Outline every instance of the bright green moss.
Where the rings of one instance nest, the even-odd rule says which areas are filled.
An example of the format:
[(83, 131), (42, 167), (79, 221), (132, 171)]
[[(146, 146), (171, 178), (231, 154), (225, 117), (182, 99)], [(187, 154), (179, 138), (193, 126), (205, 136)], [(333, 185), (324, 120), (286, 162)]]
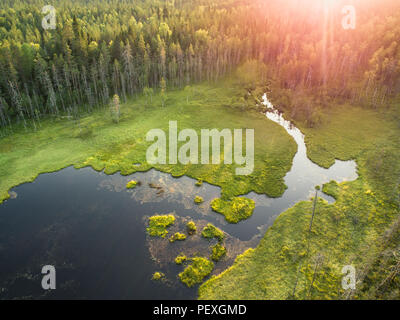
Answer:
[(155, 272), (152, 277), (152, 280), (156, 280), (154, 281), (160, 280), (165, 277), (164, 273), (160, 272)]
[(200, 204), (200, 203), (204, 202), (204, 199), (200, 196), (196, 196), (194, 200), (194, 201), (196, 204)]
[(189, 287), (193, 287), (193, 286), (202, 282), (205, 277), (209, 275), (212, 271), (214, 267), (214, 263), (203, 257), (195, 257), (191, 259), (191, 264), (182, 272), (179, 275), (180, 280), (184, 283)]
[(149, 218), (149, 226), (147, 229), (148, 234), (151, 236), (162, 237), (164, 238), (168, 233), (167, 228), (175, 222), (175, 216), (171, 214), (167, 215), (156, 215)]
[(172, 243), (176, 241), (182, 241), (186, 239), (186, 235), (178, 232), (176, 233), (170, 237), (169, 241)]
[(222, 241), (224, 238), (224, 234), (221, 230), (210, 223), (208, 223), (206, 227), (202, 230), (202, 235), (204, 238), (211, 239), (216, 238), (220, 241)]
[(218, 243), (212, 247), (212, 252), (211, 259), (217, 262), (218, 261), (224, 256), (225, 256), (227, 251), (225, 247), (219, 243)]
[(188, 222), (186, 228), (187, 226), (187, 231), (189, 235), (192, 235), (196, 233), (197, 229), (196, 225), (193, 221), (189, 221), (191, 222)]
[(132, 189), (136, 187), (137, 185), (137, 181), (133, 180), (131, 181), (129, 181), (126, 186), (128, 189)]
[(236, 197), (231, 200), (223, 200), (219, 198), (212, 200), (211, 206), (214, 211), (224, 215), (226, 220), (230, 223), (237, 223), (250, 217), (254, 211), (255, 205), (254, 200), (242, 197)]
[(187, 257), (184, 255), (180, 255), (175, 258), (175, 262), (177, 265), (181, 265), (182, 264), (186, 261), (187, 261)]

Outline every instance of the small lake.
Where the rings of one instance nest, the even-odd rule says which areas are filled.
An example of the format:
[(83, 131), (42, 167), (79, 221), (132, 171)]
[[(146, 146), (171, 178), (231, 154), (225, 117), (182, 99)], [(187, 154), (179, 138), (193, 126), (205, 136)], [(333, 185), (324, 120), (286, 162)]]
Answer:
[[(210, 202), (220, 195), (220, 188), (204, 183), (201, 187), (194, 186), (196, 181), (187, 177), (176, 178), (154, 170), (125, 177), (119, 174), (109, 175), (97, 172), (90, 168), (76, 169), (69, 167), (55, 173), (40, 175), (34, 182), (21, 185), (10, 191), (12, 198), (0, 205), (0, 299), (22, 298), (41, 299), (196, 299), (197, 287), (189, 289), (178, 280), (177, 276), (184, 268), (174, 263), (174, 258), (181, 253), (191, 256), (197, 255), (210, 256), (210, 242), (200, 237), (200, 232), (184, 241), (171, 244), (167, 239), (155, 239), (146, 235), (147, 218), (155, 214), (165, 214), (173, 212), (177, 218), (176, 223), (169, 230), (170, 234), (184, 229), (189, 220), (195, 221), (199, 232), (209, 221), (227, 233), (225, 242), (228, 252), (226, 257), (216, 264), (213, 274), (218, 274), (232, 264), (236, 256), (248, 248), (255, 247), (268, 228), (279, 214), (299, 201), (308, 199), (315, 194), (314, 187), (333, 180), (340, 181), (357, 179), (355, 161), (337, 161), (330, 169), (324, 169), (307, 159), (303, 133), (282, 117), (272, 106), (265, 95), (264, 102), (271, 110), (265, 115), (271, 120), (283, 126), (298, 144), (298, 151), (294, 159), (292, 169), (284, 178), (288, 188), (282, 197), (274, 199), (252, 193), (245, 195), (257, 201), (253, 217), (236, 225), (226, 223), (224, 217), (211, 211)], [(53, 265), (56, 269), (57, 290), (44, 291), (41, 287), (41, 268), (45, 265)], [(150, 280), (155, 270), (166, 274), (166, 280), (159, 282)], [(126, 190), (126, 183), (133, 179), (140, 181), (140, 186), (130, 190)], [(196, 195), (202, 196), (206, 202), (198, 206), (192, 201)], [(326, 200), (333, 202), (332, 198), (320, 193)]]

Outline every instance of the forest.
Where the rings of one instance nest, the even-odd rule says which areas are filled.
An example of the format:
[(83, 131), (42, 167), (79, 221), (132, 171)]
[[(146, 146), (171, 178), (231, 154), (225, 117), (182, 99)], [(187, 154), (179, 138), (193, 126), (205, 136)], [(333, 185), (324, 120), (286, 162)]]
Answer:
[[(38, 0), (22, 1), (4, 0), (0, 6), (0, 123), (3, 129), (11, 130), (15, 122), (34, 129), (43, 117), (54, 116), (79, 117), (80, 113), (109, 104), (111, 98), (117, 94), (124, 103), (128, 97), (141, 93), (152, 95), (154, 91), (165, 91), (168, 87), (181, 88), (203, 80), (214, 81), (227, 74), (244, 61), (255, 58), (267, 64), (266, 76), (273, 82), (276, 96), (282, 109), (290, 110), (290, 118), (305, 121), (310, 127), (318, 123), (319, 115), (331, 99), (349, 99), (368, 108), (383, 108), (388, 98), (398, 91), (400, 83), (399, 46), (399, 12), (391, 8), (397, 5), (395, 0), (373, 1), (353, 1), (363, 3), (357, 21), (357, 28), (353, 30), (338, 28), (342, 18), (340, 1), (330, 4), (335, 10), (323, 10), (327, 2), (277, 0), (269, 1), (235, 0), (213, 1), (209, 0), (147, 1), (55, 1), (57, 26), (55, 30), (42, 29), (42, 2)], [(310, 99), (315, 102), (316, 107), (311, 107)]]

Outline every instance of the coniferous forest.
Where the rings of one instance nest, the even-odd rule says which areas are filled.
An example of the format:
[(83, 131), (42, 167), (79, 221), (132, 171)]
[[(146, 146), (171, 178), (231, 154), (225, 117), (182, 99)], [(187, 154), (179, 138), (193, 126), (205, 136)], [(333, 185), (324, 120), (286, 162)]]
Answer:
[[(394, 0), (61, 0), (1, 0), (0, 5), (0, 299), (173, 299), (251, 300), (400, 299), (400, 1)], [(148, 133), (155, 129), (167, 131), (173, 125), (186, 130), (175, 134), (177, 147), (206, 131), (221, 132), (217, 157), (212, 153), (212, 163), (197, 158), (201, 152), (188, 147), (173, 155), (170, 148), (174, 141), (164, 136), (165, 148), (157, 153), (169, 161), (150, 162)], [(56, 289), (40, 287), (42, 265), (52, 265), (61, 276)], [(252, 152), (249, 139), (239, 145), (243, 152), (251, 153), (253, 160), (228, 150), (241, 137), (255, 140)], [(245, 165), (251, 168), (248, 174), (237, 174), (237, 168)], [(232, 137), (229, 130), (244, 130)], [(100, 283), (92, 275), (97, 274), (104, 280)], [(45, 28), (54, 19), (54, 27)]]
[(306, 110), (307, 92), (312, 91), (322, 102), (331, 98), (350, 99), (366, 107), (381, 108), (389, 97), (398, 91), (400, 70), (399, 61), (399, 16), (396, 1), (362, 1), (362, 13), (357, 21), (357, 29), (346, 32), (337, 27), (341, 20), (340, 5), (334, 11), (324, 12), (323, 1), (317, 4), (294, 1), (202, 1), (73, 1), (54, 1), (57, 8), (57, 29), (45, 31), (41, 25), (43, 17), (41, 1), (5, 1), (1, 3), (0, 34), (1, 39), (0, 64), (1, 71), (0, 88), (0, 114), (2, 127), (9, 127), (16, 119), (27, 126), (45, 116), (76, 115), (83, 111), (89, 112), (99, 106), (108, 104), (113, 95), (118, 94), (124, 102), (128, 96), (160, 89), (164, 79), (166, 86), (181, 88), (201, 80), (214, 81), (230, 72), (242, 62), (251, 59), (262, 61), (268, 66), (267, 74), (283, 92), (283, 103), (294, 115), (303, 113), (311, 124), (316, 120), (318, 110)]

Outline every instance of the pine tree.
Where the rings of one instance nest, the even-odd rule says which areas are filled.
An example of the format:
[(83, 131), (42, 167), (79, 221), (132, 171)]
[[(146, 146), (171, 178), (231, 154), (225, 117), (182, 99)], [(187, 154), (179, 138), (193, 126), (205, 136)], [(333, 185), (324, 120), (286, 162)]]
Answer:
[(53, 78), (57, 89), (59, 98), (62, 104), (63, 110), (65, 113), (66, 111), (66, 110), (63, 97), (63, 87), (59, 78), (57, 70), (54, 64), (53, 63), (52, 68)]
[(23, 108), (20, 94), (18, 91), (17, 87), (10, 81), (8, 83), (11, 100), (17, 111), (17, 113), (20, 119), (23, 123), (25, 130), (27, 129), (27, 125), (23, 110)]
[(6, 127), (7, 126), (6, 115), (5, 110), (4, 101), (0, 96), (0, 119), (1, 123), (0, 121), (2, 127)]
[(56, 115), (60, 114), (57, 106), (57, 101), (53, 85), (47, 71), (44, 71), (43, 76), (43, 80), (45, 83), (47, 91), (48, 97), (48, 104), (50, 108), (54, 113)]
[(102, 101), (105, 106), (109, 98), (109, 90), (107, 82), (107, 77), (106, 79), (107, 73), (105, 64), (106, 62), (104, 57), (101, 53), (99, 63), (99, 72), (100, 78), (102, 85)]
[(128, 42), (125, 47), (122, 54), (123, 58), (124, 74), (125, 72), (127, 84), (129, 94), (133, 96), (134, 90), (134, 77), (133, 60), (130, 43)]

